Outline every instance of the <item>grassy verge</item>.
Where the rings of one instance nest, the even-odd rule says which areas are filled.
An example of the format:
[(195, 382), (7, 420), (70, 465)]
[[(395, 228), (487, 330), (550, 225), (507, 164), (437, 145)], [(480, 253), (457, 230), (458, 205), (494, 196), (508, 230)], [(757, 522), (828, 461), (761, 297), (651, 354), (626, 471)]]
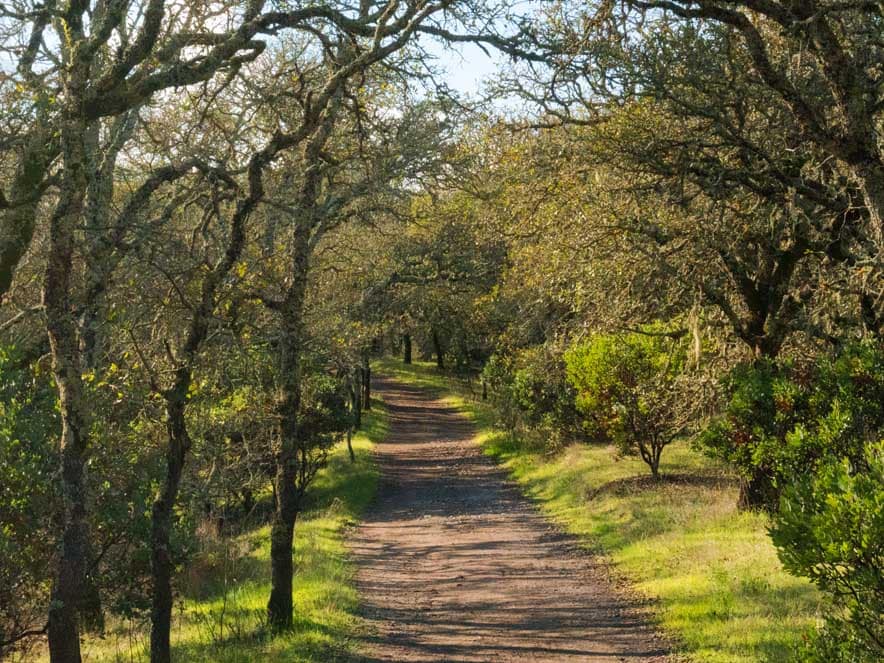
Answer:
[(591, 547), (600, 548), (640, 593), (654, 600), (654, 612), (665, 630), (674, 636), (683, 652), (692, 660), (716, 662), (785, 661), (817, 614), (820, 597), (809, 583), (784, 573), (766, 531), (767, 519), (762, 515), (736, 511), (737, 485), (724, 470), (680, 442), (665, 449), (661, 470), (670, 479), (657, 484), (649, 480), (646, 466), (637, 458), (621, 458), (610, 448), (574, 445), (548, 456), (493, 428), (490, 411), (474, 400), (463, 382), (443, 376), (427, 363), (407, 367), (395, 361), (383, 361), (378, 368), (381, 373), (435, 390), (446, 397), (476, 423), (482, 448), (504, 466), (549, 517)]
[[(351, 463), (344, 443), (332, 452), (328, 466), (318, 475), (310, 492), (310, 506), (296, 524), (295, 559), (295, 627), (291, 632), (271, 637), (264, 634), (266, 603), (269, 593), (269, 526), (263, 526), (234, 538), (210, 542), (205, 553), (183, 572), (179, 582), (184, 598), (173, 614), (173, 655), (176, 660), (235, 663), (277, 659), (289, 662), (322, 662), (347, 659), (361, 626), (356, 610), (358, 599), (354, 583), (354, 569), (344, 546), (345, 529), (355, 523), (375, 492), (377, 473), (371, 454), (373, 444), (383, 439), (388, 422), (380, 400), (364, 419), (363, 431), (352, 440), (357, 459)], [(148, 659), (148, 634), (144, 627), (120, 623), (104, 639), (84, 642), (84, 661), (142, 661)]]

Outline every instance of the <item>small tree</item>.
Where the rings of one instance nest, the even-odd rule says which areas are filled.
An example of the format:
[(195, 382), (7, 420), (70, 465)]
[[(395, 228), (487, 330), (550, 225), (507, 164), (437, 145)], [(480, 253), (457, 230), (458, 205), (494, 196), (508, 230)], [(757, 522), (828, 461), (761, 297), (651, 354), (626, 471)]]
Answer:
[(649, 467), (654, 478), (659, 478), (659, 464), (663, 448), (686, 431), (692, 417), (692, 400), (688, 394), (688, 380), (684, 373), (686, 353), (675, 335), (662, 331), (650, 331), (595, 336), (588, 342), (572, 348), (565, 355), (568, 377), (577, 391), (576, 408), (589, 418), (586, 425), (595, 438), (613, 440), (624, 453), (637, 453)]

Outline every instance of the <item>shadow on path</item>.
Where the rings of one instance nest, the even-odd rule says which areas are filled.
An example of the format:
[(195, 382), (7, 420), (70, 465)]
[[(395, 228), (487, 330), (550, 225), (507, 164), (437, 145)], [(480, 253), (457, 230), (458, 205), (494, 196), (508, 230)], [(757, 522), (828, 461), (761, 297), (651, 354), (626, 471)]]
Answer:
[(609, 579), (602, 561), (577, 546), (574, 539), (553, 529), (472, 441), (475, 430), (457, 411), (419, 389), (380, 378), (376, 385), (388, 407), (391, 427), (387, 440), (376, 447), (381, 474), (377, 500), (352, 538), (351, 548), (358, 565), (357, 582), (366, 619), (373, 635), (362, 644), (359, 661), (667, 661), (666, 643), (644, 619), (637, 606), (622, 596)]

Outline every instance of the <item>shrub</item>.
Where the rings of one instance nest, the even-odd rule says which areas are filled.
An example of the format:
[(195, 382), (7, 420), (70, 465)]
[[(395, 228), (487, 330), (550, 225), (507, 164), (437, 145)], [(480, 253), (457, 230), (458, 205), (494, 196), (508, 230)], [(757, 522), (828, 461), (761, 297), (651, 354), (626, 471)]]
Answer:
[(884, 493), (884, 441), (867, 445), (862, 459), (855, 461), (844, 459), (823, 461), (814, 476), (803, 476), (784, 489), (779, 513), (774, 518), (771, 534), (785, 568), (793, 574), (807, 577), (831, 597), (833, 605), (824, 628), (812, 638), (799, 660), (832, 663), (861, 663), (884, 660)]
[[(31, 367), (26, 359), (13, 348), (0, 346), (0, 643), (16, 641), (23, 633), (41, 627), (45, 620), (45, 607), (48, 603), (50, 567), (54, 551), (52, 544), (51, 527), (59, 509), (54, 492), (54, 477), (56, 458), (52, 442), (60, 433), (51, 375)], [(0, 660), (4, 655), (4, 646), (0, 644)]]
[(543, 345), (524, 349), (508, 359), (495, 354), (486, 365), (482, 376), (491, 388), (491, 401), (503, 423), (511, 430), (521, 426), (540, 434), (546, 445), (555, 444), (563, 438), (576, 439), (585, 437), (581, 417), (575, 406), (575, 391), (567, 379), (564, 361), (560, 351), (552, 345)]
[(518, 425), (519, 417), (517, 402), (514, 391), (514, 366), (515, 362), (512, 356), (501, 354), (493, 354), (483, 368), (482, 378), (488, 387), (488, 395), (489, 401), (495, 412), (498, 421), (508, 432), (513, 432)]
[(656, 479), (659, 475), (659, 464), (663, 448), (686, 430), (692, 418), (693, 400), (688, 392), (690, 382), (684, 371), (686, 355), (683, 343), (662, 331), (648, 330), (648, 333), (599, 335), (567, 352), (565, 356), (568, 378), (577, 391), (576, 403), (578, 410), (586, 416), (585, 427), (596, 439), (609, 439), (616, 443), (624, 453), (638, 453)]
[(822, 459), (835, 457), (860, 461), (865, 443), (880, 439), (884, 415), (880, 404), (884, 401), (884, 357), (879, 346), (872, 344), (859, 344), (848, 347), (836, 356), (801, 364), (789, 360), (763, 361), (737, 367), (724, 379), (723, 384), (727, 404), (723, 414), (712, 422), (699, 438), (699, 444), (708, 453), (733, 465), (744, 478), (744, 490), (740, 500), (743, 506), (775, 508), (781, 488), (792, 478), (810, 472)]

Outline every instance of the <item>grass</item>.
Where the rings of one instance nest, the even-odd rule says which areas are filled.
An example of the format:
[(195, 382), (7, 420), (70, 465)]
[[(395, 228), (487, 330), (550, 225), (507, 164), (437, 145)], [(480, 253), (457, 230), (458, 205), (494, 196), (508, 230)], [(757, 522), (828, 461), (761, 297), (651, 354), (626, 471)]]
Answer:
[[(387, 421), (381, 401), (375, 400), (375, 408), (363, 418), (363, 429), (352, 441), (358, 459), (351, 463), (344, 443), (333, 450), (328, 465), (317, 477), (309, 493), (310, 505), (296, 525), (295, 555), (296, 571), (294, 599), (295, 624), (292, 632), (271, 636), (264, 630), (266, 603), (269, 593), (269, 526), (263, 526), (234, 538), (209, 541), (204, 552), (181, 575), (178, 581), (184, 599), (173, 615), (173, 658), (183, 661), (236, 663), (275, 659), (290, 662), (322, 662), (349, 659), (356, 637), (363, 627), (356, 613), (358, 598), (354, 583), (354, 568), (347, 554), (344, 539), (347, 528), (355, 523), (375, 493), (377, 473), (371, 453), (372, 446), (386, 435)], [(143, 661), (148, 659), (148, 632), (143, 624), (117, 623), (104, 638), (84, 641), (83, 661)]]
[(820, 606), (818, 592), (807, 582), (783, 571), (766, 531), (768, 521), (763, 514), (736, 511), (737, 485), (733, 478), (722, 468), (691, 449), (687, 443), (678, 442), (665, 449), (660, 471), (670, 479), (659, 483), (649, 480), (647, 467), (637, 458), (621, 457), (611, 448), (575, 444), (548, 455), (493, 427), (492, 413), (473, 397), (465, 382), (445, 377), (428, 364), (406, 366), (389, 359), (379, 363), (378, 372), (437, 391), (477, 423), (478, 440), (485, 452), (502, 464), (549, 518), (580, 539), (586, 546), (603, 551), (639, 594), (652, 599), (653, 613), (689, 660), (716, 662), (785, 661), (816, 618)]

